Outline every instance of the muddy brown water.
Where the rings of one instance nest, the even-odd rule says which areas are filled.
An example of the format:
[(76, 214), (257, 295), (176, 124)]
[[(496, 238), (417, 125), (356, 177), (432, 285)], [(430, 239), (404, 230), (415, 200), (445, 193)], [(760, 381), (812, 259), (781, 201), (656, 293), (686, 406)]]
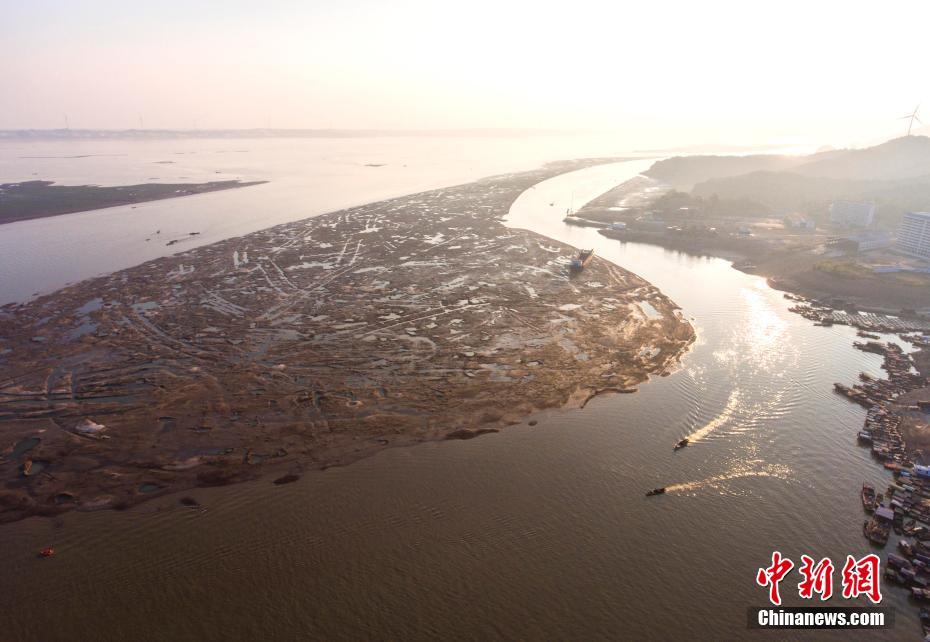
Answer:
[[(510, 221), (578, 246), (635, 271), (673, 298), (698, 328), (698, 341), (675, 374), (643, 384), (637, 394), (596, 396), (584, 409), (543, 412), (497, 434), (386, 451), (346, 467), (305, 474), (295, 483), (275, 486), (271, 480), (189, 492), (201, 506), (182, 506), (179, 495), (163, 495), (127, 512), (70, 513), (57, 520), (33, 519), (1, 527), (0, 640), (458, 639), (920, 639), (915, 610), (898, 590), (884, 584), (885, 604), (898, 608), (895, 630), (836, 634), (789, 632), (767, 635), (746, 629), (746, 606), (764, 606), (766, 592), (754, 584), (755, 573), (776, 549), (797, 561), (803, 552), (841, 565), (847, 553), (861, 556), (871, 549), (861, 535), (862, 514), (858, 493), (863, 480), (884, 488), (891, 479), (854, 440), (865, 411), (831, 392), (834, 381), (852, 382), (861, 370), (881, 377), (881, 357), (852, 349), (855, 331), (847, 327), (820, 328), (788, 311), (789, 303), (760, 279), (736, 271), (725, 261), (604, 239), (593, 231), (560, 223), (566, 205), (636, 174), (637, 165), (590, 169), (538, 186), (516, 205)], [(791, 577), (782, 584), (787, 604), (797, 604)], [(45, 545), (56, 548), (55, 558), (39, 560), (35, 553)], [(643, 492), (659, 485), (670, 488), (664, 496), (646, 498)], [(685, 436), (693, 443), (677, 452), (672, 447)]]

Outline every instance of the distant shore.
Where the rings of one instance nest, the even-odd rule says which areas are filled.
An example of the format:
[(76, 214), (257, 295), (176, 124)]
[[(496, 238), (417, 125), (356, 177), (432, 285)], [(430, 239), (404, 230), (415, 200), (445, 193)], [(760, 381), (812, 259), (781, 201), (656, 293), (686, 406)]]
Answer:
[(565, 130), (524, 128), (469, 128), (435, 129), (291, 129), (265, 128), (234, 129), (68, 129), (38, 129), (0, 130), (0, 141), (9, 140), (19, 141), (46, 140), (128, 140), (204, 139), (281, 138), (342, 138), (439, 137), (443, 136), (466, 137), (522, 137), (566, 134)]
[(22, 221), (119, 206), (131, 205), (153, 201), (251, 186), (261, 184), (267, 181), (247, 181), (231, 180), (200, 183), (153, 183), (107, 187), (92, 185), (72, 186), (58, 185), (51, 181), (36, 180), (16, 183), (0, 184), (0, 224)]
[(715, 227), (698, 221), (659, 218), (650, 214), (657, 202), (670, 188), (666, 185), (644, 175), (616, 188), (582, 208), (567, 220), (573, 224), (598, 228), (601, 235), (623, 242), (645, 243), (692, 254), (720, 257), (733, 262), (737, 270), (765, 277), (771, 287), (807, 298), (825, 301), (836, 307), (850, 307), (888, 314), (912, 313), (930, 308), (930, 277), (919, 275), (874, 274), (870, 270), (853, 266), (850, 258), (825, 255), (817, 246), (824, 239), (804, 234), (741, 233), (736, 228), (748, 228), (748, 222), (740, 220), (714, 222)]
[(873, 278), (864, 278), (828, 272), (815, 267), (824, 257), (802, 252), (788, 252), (770, 251), (761, 241), (728, 237), (708, 238), (636, 230), (620, 231), (605, 229), (600, 234), (620, 241), (646, 243), (693, 254), (712, 256), (732, 261), (735, 269), (764, 277), (772, 288), (807, 298), (828, 302), (837, 307), (853, 307), (861, 310), (887, 314), (895, 314), (930, 307), (930, 292), (911, 286), (890, 282), (879, 275)]

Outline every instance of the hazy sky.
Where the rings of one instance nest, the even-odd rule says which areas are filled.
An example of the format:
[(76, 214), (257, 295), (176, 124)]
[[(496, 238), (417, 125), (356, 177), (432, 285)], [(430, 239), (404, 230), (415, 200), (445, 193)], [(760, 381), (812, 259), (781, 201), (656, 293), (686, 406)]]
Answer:
[(63, 128), (66, 113), (72, 128), (137, 128), (141, 115), (147, 128), (404, 128), (608, 128), (627, 133), (635, 144), (814, 141), (834, 144), (883, 138), (905, 131), (899, 117), (923, 101), (930, 124), (929, 2), (740, 1), (530, 2), (475, 0), (454, 3), (424, 0), (214, 1), (0, 0), (0, 128)]

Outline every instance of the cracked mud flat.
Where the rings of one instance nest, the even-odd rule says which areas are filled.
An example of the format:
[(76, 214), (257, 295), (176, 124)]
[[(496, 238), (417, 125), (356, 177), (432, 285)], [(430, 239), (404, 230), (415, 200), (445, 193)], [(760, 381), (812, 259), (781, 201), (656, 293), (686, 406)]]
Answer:
[(442, 438), (469, 438), (514, 422), (537, 409), (582, 404), (601, 391), (631, 391), (651, 374), (666, 374), (695, 336), (673, 302), (637, 276), (598, 257), (577, 277), (567, 271), (573, 248), (527, 231), (508, 229), (499, 222), (520, 192), (553, 175), (605, 161), (587, 160), (548, 165), (542, 169), (384, 201), (284, 225), (157, 260), (109, 276), (86, 281), (37, 300), (0, 309), (0, 521), (67, 510), (125, 507), (166, 492), (347, 463), (383, 448)]

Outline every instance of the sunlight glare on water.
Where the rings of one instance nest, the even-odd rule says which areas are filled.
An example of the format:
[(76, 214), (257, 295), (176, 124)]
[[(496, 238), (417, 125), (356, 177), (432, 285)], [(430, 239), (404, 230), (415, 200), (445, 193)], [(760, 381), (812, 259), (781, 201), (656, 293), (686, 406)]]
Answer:
[[(32, 519), (0, 527), (0, 563), (12, 581), (0, 595), (0, 630), (13, 639), (222, 639), (273, 636), (280, 639), (694, 639), (746, 639), (746, 607), (766, 604), (754, 576), (775, 549), (796, 560), (802, 554), (839, 560), (868, 553), (858, 492), (864, 480), (883, 488), (892, 478), (854, 441), (865, 411), (832, 392), (833, 382), (854, 380), (860, 370), (881, 376), (881, 357), (852, 349), (856, 331), (848, 327), (819, 328), (788, 311), (789, 303), (760, 279), (734, 270), (727, 261), (614, 240), (560, 221), (574, 194), (576, 205), (643, 171), (633, 163), (559, 177), (530, 189), (515, 205), (508, 220), (578, 247), (595, 248), (596, 255), (638, 273), (671, 297), (699, 330), (699, 338), (676, 372), (641, 385), (636, 395), (599, 395), (582, 409), (551, 409), (526, 418), (532, 420), (477, 439), (390, 449), (347, 467), (307, 473), (296, 483), (276, 487), (268, 480), (191, 492), (203, 508), (193, 512), (169, 494), (125, 512), (70, 513), (57, 520)], [(897, 607), (896, 629), (871, 632), (867, 639), (894, 640), (920, 633), (915, 612), (902, 591), (887, 590), (885, 605)], [(790, 640), (847, 640), (847, 633), (796, 631)], [(38, 543), (58, 550), (52, 564), (35, 560)], [(704, 430), (693, 446), (672, 450), (680, 438)], [(646, 490), (667, 486), (667, 494), (646, 498)]]

